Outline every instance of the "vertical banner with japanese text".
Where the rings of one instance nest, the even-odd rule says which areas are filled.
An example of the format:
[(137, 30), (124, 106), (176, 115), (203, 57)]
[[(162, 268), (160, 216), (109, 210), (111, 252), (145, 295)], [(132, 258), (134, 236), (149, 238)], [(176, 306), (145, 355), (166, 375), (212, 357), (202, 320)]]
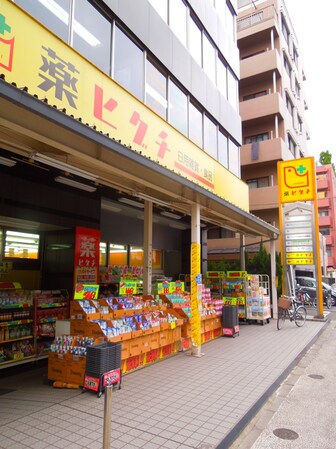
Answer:
[(79, 284), (98, 284), (99, 266), (99, 254), (100, 234), (100, 230), (81, 227), (76, 227), (75, 244), (74, 267), (74, 285)]

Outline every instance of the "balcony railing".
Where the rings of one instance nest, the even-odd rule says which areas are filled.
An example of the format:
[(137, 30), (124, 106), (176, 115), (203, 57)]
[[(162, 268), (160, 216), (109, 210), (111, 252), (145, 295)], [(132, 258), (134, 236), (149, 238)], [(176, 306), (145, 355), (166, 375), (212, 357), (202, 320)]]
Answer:
[(278, 14), (273, 4), (260, 10), (256, 10), (244, 16), (237, 19), (237, 32), (241, 31), (254, 26), (271, 19), (278, 21)]

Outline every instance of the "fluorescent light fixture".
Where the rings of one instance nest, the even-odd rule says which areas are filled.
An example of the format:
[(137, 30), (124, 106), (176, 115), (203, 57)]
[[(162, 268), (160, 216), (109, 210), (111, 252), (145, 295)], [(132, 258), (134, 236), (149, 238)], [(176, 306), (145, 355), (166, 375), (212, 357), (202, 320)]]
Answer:
[[(135, 217), (142, 220), (144, 220), (144, 214), (145, 213), (141, 212)], [(152, 222), (155, 223), (159, 223), (159, 221), (160, 221), (158, 217), (155, 217), (153, 214), (152, 218)]]
[[(60, 6), (53, 0), (38, 0), (39, 2), (66, 25), (69, 25), (69, 14)], [(98, 47), (101, 43), (97, 38), (78, 22), (79, 21), (73, 20), (73, 31), (90, 45), (93, 47)]]
[(47, 165), (61, 170), (68, 173), (81, 177), (88, 180), (94, 181), (99, 177), (79, 168), (72, 166), (66, 163), (52, 158), (43, 154), (37, 153), (31, 155), (30, 154), (30, 159)]
[(59, 177), (55, 177), (54, 180), (59, 183), (73, 187), (79, 189), (89, 192), (94, 192), (96, 191), (96, 187), (81, 183), (70, 178), (68, 178), (61, 176), (57, 176)]
[(188, 225), (184, 225), (181, 223), (172, 223), (168, 225), (170, 226), (168, 227), (181, 230), (185, 230), (189, 229), (189, 226)]
[(163, 211), (159, 213), (162, 215), (173, 219), (177, 219), (178, 220), (182, 218), (182, 216), (173, 213), (168, 211)]
[(140, 192), (138, 193), (134, 193), (134, 197), (135, 195), (136, 197), (147, 201), (151, 201), (153, 203), (164, 206), (169, 206), (169, 204), (167, 202), (157, 199), (156, 198), (146, 194)]
[(112, 202), (105, 199), (102, 199), (101, 203), (101, 207), (104, 211), (105, 210), (113, 212), (121, 212), (122, 209), (118, 207), (115, 206)]
[(8, 167), (12, 167), (16, 165), (16, 161), (0, 156), (0, 164), (3, 165), (4, 165)]
[(145, 208), (144, 207), (144, 204), (136, 201), (129, 198), (124, 197), (120, 197), (119, 199), (118, 197), (118, 201), (132, 206), (137, 207), (141, 209)]

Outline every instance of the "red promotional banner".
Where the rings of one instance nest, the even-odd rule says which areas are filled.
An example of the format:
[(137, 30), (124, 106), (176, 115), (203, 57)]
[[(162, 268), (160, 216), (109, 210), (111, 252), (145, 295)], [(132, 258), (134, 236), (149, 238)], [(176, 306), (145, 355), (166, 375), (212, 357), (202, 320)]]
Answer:
[(74, 266), (74, 285), (81, 283), (86, 284), (98, 284), (99, 264), (99, 254), (100, 234), (100, 230), (81, 227), (76, 227), (75, 249)]

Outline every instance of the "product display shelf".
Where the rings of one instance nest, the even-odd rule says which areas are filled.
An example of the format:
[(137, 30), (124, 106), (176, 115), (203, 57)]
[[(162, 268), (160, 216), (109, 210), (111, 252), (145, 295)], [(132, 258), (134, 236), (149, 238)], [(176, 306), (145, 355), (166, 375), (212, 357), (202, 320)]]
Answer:
[(35, 318), (35, 339), (36, 355), (39, 357), (47, 356), (48, 352), (49, 352), (52, 341), (55, 337), (56, 321), (67, 319), (69, 316), (69, 296), (66, 290), (38, 290), (32, 292), (34, 300)]
[[(122, 310), (118, 309), (117, 312), (123, 312), (123, 316), (115, 316), (115, 311), (111, 306), (111, 302), (101, 298), (97, 302), (106, 313), (106, 306), (110, 310), (109, 314), (101, 314), (99, 320), (90, 320), (90, 314), (79, 313), (77, 308), (80, 304), (75, 305), (71, 301), (71, 312), (70, 331), (72, 335), (85, 336), (100, 341), (115, 343), (121, 343), (122, 373), (128, 372), (172, 354), (178, 350), (181, 340), (181, 328), (184, 320), (167, 309), (167, 305), (162, 303), (160, 298), (157, 304), (151, 294), (143, 297), (143, 307), (139, 309)], [(117, 335), (112, 335), (117, 329), (121, 332)], [(147, 325), (150, 318), (152, 325)], [(131, 313), (126, 315), (124, 312)]]
[(0, 369), (12, 365), (20, 364), (31, 361), (35, 357), (34, 336), (34, 316), (33, 299), (30, 291), (24, 291), (18, 283), (0, 283)]
[[(183, 349), (189, 349), (191, 346), (191, 324), (190, 317), (191, 319), (190, 299), (188, 295), (179, 294), (175, 293), (175, 294), (160, 295), (161, 300), (170, 306), (167, 310), (183, 320), (181, 328), (182, 345)], [(208, 341), (220, 336), (221, 321), (214, 309), (205, 307), (202, 308), (201, 319), (201, 334), (202, 342)]]
[(232, 305), (238, 307), (238, 318), (243, 321), (247, 320), (246, 319), (246, 282), (247, 282), (245, 277), (241, 276), (242, 277), (236, 277), (232, 278), (228, 277), (226, 279), (223, 283), (223, 299), (224, 305)]
[(246, 305), (247, 319), (253, 321), (259, 322), (263, 325), (266, 321), (268, 324), (271, 317), (271, 310), (269, 290), (269, 279), (268, 275), (262, 275), (254, 274), (249, 276), (246, 292)]

